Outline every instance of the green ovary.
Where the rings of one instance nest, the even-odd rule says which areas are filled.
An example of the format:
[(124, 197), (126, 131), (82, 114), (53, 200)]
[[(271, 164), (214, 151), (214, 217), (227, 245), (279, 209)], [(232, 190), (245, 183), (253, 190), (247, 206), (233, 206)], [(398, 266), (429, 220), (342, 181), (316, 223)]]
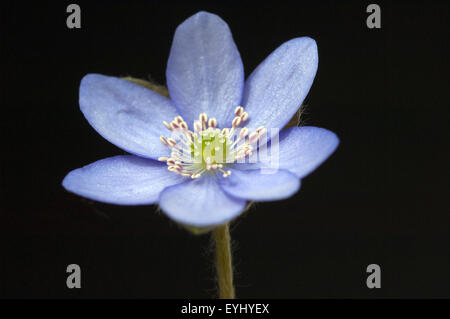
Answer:
[(227, 142), (227, 138), (219, 132), (212, 132), (204, 131), (199, 136), (195, 136), (192, 144), (191, 145), (191, 155), (195, 163), (198, 163), (205, 167), (209, 164), (211, 165), (216, 164), (223, 164), (227, 162), (227, 151), (228, 147)]

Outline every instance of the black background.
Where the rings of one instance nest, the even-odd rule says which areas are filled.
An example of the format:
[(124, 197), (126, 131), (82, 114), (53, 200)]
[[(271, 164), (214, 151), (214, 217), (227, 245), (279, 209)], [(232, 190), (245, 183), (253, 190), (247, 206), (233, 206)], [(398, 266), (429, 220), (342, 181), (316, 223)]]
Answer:
[[(310, 36), (318, 42), (320, 67), (306, 102), (303, 124), (325, 127), (337, 133), (342, 142), (335, 154), (316, 171), (303, 180), (300, 192), (288, 200), (257, 205), (232, 225), (237, 296), (245, 298), (396, 297), (408, 298), (450, 297), (450, 266), (448, 193), (449, 21), (449, 5), (444, 2), (381, 2), (382, 28), (378, 30), (366, 28), (366, 6), (371, 2), (307, 1), (236, 2), (141, 1), (81, 2), (82, 29), (66, 28), (66, 7), (71, 2), (36, 2), (1, 1), (1, 141), (0, 297), (35, 297), (206, 298), (216, 295), (210, 236), (194, 236), (177, 226), (153, 207), (121, 207), (88, 201), (66, 192), (61, 186), (62, 179), (69, 171), (102, 158), (125, 153), (97, 135), (84, 118), (77, 103), (79, 82), (88, 73), (149, 78), (163, 84), (167, 59), (175, 27), (197, 11), (204, 10), (218, 14), (229, 24), (242, 57), (247, 75), (280, 44), (294, 37)], [(66, 266), (73, 262), (82, 267), (82, 289), (69, 290), (66, 286)], [(366, 287), (366, 266), (374, 262), (382, 267), (382, 288), (371, 290)]]

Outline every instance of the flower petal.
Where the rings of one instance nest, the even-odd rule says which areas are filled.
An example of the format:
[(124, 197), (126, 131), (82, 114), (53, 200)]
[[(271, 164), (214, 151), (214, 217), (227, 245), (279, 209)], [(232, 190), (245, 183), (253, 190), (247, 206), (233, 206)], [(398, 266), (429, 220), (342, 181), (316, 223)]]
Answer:
[(180, 223), (192, 226), (203, 227), (222, 224), (230, 220), (240, 214), (244, 209), (246, 204), (245, 200), (234, 198), (226, 194), (220, 187), (215, 176), (202, 176), (201, 178), (177, 185), (166, 188), (160, 195), (159, 203), (163, 211), (172, 219)]
[(315, 41), (308, 37), (302, 37), (293, 39), (284, 43), (266, 58), (253, 72), (246, 81), (244, 91), (242, 104), (249, 115), (248, 127), (254, 127), (264, 126), (267, 128), (275, 128), (282, 129), (292, 117), (301, 105), (309, 90), (313, 82), (316, 72), (318, 64), (318, 58), (317, 47)]
[(112, 157), (100, 160), (88, 165), (70, 172), (64, 179), (62, 183), (65, 189), (84, 197), (103, 202), (122, 205), (134, 205), (151, 204), (157, 202), (160, 193), (165, 187), (185, 181), (181, 176), (168, 171), (165, 165), (152, 160), (130, 155)]
[(242, 171), (237, 169), (232, 169), (232, 174), (226, 178), (220, 178), (220, 185), (225, 192), (235, 197), (257, 201), (269, 201), (285, 199), (291, 196), (299, 190), (300, 186), (300, 180), (296, 175), (284, 170), (278, 170), (269, 174), (265, 174), (263, 170), (246, 170)]
[(85, 117), (98, 133), (115, 145), (135, 155), (156, 159), (169, 153), (168, 149), (162, 145), (159, 139), (160, 135), (166, 133), (162, 120), (171, 121), (178, 113), (170, 100), (150, 90), (125, 80), (113, 77), (96, 74), (88, 74), (82, 79), (80, 87), (80, 107)]
[[(248, 170), (253, 170), (259, 168), (265, 168), (270, 170), (275, 169), (281, 169), (288, 170), (296, 175), (301, 179), (313, 171), (327, 159), (335, 150), (339, 144), (339, 140), (335, 133), (322, 128), (304, 126), (306, 127), (294, 127), (284, 130), (280, 134), (278, 149), (278, 161), (272, 157), (269, 157), (267, 162), (259, 162), (252, 164), (243, 164), (239, 165), (239, 169)], [(269, 151), (274, 152), (273, 145), (270, 145)], [(254, 161), (253, 157), (250, 161)]]
[(241, 100), (244, 81), (243, 67), (239, 52), (233, 40), (232, 35), (227, 24), (219, 16), (206, 12), (199, 12), (182, 23), (175, 32), (166, 72), (167, 83), (170, 95), (182, 115), (189, 126), (193, 125), (193, 121), (197, 119), (200, 113), (205, 112), (211, 117), (215, 117), (221, 127), (230, 126), (234, 115), (233, 111), (239, 104)]

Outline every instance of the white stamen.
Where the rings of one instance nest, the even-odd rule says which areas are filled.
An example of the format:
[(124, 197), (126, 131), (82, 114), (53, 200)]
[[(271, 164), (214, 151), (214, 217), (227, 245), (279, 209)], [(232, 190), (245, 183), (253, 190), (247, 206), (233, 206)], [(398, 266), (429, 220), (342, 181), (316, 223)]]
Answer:
[(163, 125), (169, 130), (174, 132), (171, 138), (160, 137), (161, 142), (171, 150), (171, 157), (159, 157), (158, 160), (166, 163), (169, 171), (194, 179), (199, 178), (203, 173), (212, 172), (221, 172), (224, 179), (231, 174), (231, 170), (224, 170), (223, 167), (227, 164), (252, 155), (253, 148), (251, 144), (256, 143), (265, 131), (265, 127), (260, 127), (249, 135), (249, 131), (247, 127), (242, 127), (235, 139), (234, 134), (238, 127), (248, 119), (249, 115), (242, 106), (238, 106), (234, 111), (234, 117), (231, 128), (224, 128), (221, 130), (217, 128), (217, 120), (214, 118), (208, 118), (207, 113), (201, 113), (198, 118), (193, 124), (193, 131), (189, 130), (188, 125), (181, 116), (177, 116), (169, 123), (163, 120)]
[(202, 130), (202, 125), (201, 121), (195, 121), (194, 124), (194, 131), (197, 132), (201, 132)]

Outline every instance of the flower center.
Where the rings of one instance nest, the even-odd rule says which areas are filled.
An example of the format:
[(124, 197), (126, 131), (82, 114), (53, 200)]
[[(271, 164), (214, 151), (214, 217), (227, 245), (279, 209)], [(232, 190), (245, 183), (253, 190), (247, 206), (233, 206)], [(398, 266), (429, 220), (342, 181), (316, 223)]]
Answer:
[(258, 141), (265, 132), (265, 128), (261, 126), (250, 134), (247, 127), (239, 128), (248, 118), (248, 114), (241, 105), (235, 109), (231, 128), (225, 128), (221, 129), (217, 128), (217, 119), (208, 117), (206, 113), (200, 114), (198, 119), (193, 122), (193, 131), (189, 130), (188, 125), (181, 116), (175, 117), (173, 121), (169, 123), (163, 120), (163, 123), (172, 134), (169, 138), (160, 135), (161, 142), (171, 150), (170, 157), (161, 157), (157, 160), (166, 162), (168, 166), (168, 170), (186, 177), (199, 178), (203, 173), (210, 172), (221, 172), (223, 177), (227, 177), (231, 174), (231, 170), (225, 170), (226, 165), (242, 160), (252, 155)]

